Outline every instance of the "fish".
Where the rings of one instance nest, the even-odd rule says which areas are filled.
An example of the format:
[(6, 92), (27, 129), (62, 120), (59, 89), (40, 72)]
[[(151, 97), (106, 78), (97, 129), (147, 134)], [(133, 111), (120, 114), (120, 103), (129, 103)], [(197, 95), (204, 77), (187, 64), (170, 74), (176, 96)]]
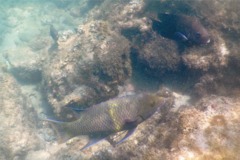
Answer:
[(152, 22), (152, 29), (163, 36), (164, 37), (188, 44), (193, 45), (205, 45), (210, 43), (211, 41), (211, 37), (207, 30), (201, 23), (198, 18), (186, 15), (178, 14), (173, 14), (159, 13), (157, 18), (151, 18)]
[(53, 42), (53, 43), (49, 49), (48, 50), (49, 54), (50, 53), (57, 49), (58, 47), (58, 42), (59, 34), (55, 27), (51, 24), (49, 30), (50, 37), (52, 38)]
[(110, 136), (121, 131), (127, 131), (124, 137), (113, 145), (117, 145), (125, 141), (128, 137), (132, 135), (139, 124), (143, 122), (150, 117), (162, 107), (166, 102), (166, 97), (164, 97), (157, 92), (155, 93), (149, 93), (133, 94), (114, 98), (109, 100), (92, 106), (86, 109), (80, 113), (78, 119), (70, 122), (65, 122), (47, 118), (44, 120), (51, 122), (56, 126), (60, 133), (65, 132), (63, 133), (68, 135), (66, 140), (70, 139), (77, 136), (84, 135), (89, 137), (89, 142), (83, 147), (79, 150), (83, 150), (93, 145), (102, 140), (108, 140), (109, 136)]
[(57, 41), (59, 36), (58, 32), (55, 27), (51, 24), (49, 29), (49, 33), (51, 37), (54, 41)]

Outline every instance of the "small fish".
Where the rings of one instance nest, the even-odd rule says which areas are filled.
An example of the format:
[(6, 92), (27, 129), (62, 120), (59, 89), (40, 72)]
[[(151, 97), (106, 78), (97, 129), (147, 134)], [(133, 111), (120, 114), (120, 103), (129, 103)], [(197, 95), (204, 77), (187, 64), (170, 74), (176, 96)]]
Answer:
[(49, 31), (50, 35), (54, 41), (57, 41), (59, 36), (58, 33), (58, 32), (55, 27), (51, 24), (50, 27)]
[(192, 44), (201, 45), (210, 43), (211, 41), (210, 35), (204, 27), (196, 17), (193, 17), (185, 15), (164, 14), (158, 14), (158, 20), (154, 19), (152, 19), (152, 24), (153, 30), (157, 31), (159, 33), (163, 36), (168, 38), (177, 40), (188, 44)]
[(134, 132), (137, 126), (155, 113), (159, 108), (165, 104), (166, 98), (161, 96), (159, 93), (144, 93), (140, 94), (130, 95), (123, 96), (106, 101), (88, 108), (80, 113), (79, 117), (76, 121), (68, 122), (62, 122), (50, 119), (44, 119), (47, 121), (53, 122), (61, 132), (68, 135), (65, 140), (81, 135), (85, 135), (89, 136), (89, 142), (80, 150), (83, 150), (100, 141), (104, 139), (107, 140), (108, 137), (113, 134), (122, 131), (127, 131), (126, 135), (119, 141), (115, 143), (118, 144), (124, 141)]
[(49, 33), (52, 39), (53, 39), (53, 43), (49, 49), (48, 48), (48, 52), (50, 52), (50, 53), (57, 49), (58, 47), (58, 41), (57, 43), (59, 36), (58, 32), (55, 27), (51, 24), (50, 26)]

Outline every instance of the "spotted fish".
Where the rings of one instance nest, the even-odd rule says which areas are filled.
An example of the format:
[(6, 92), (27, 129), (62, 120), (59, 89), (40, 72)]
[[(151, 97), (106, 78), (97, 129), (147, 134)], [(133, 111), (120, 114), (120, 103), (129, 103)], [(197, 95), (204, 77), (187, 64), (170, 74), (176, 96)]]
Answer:
[(68, 122), (62, 122), (50, 119), (45, 120), (52, 122), (66, 134), (71, 138), (80, 135), (85, 135), (89, 136), (89, 141), (81, 150), (91, 146), (101, 140), (105, 139), (111, 135), (118, 132), (123, 131), (127, 131), (126, 135), (119, 141), (116, 144), (120, 143), (127, 139), (134, 131), (138, 125), (144, 121), (156, 112), (158, 108), (164, 105), (167, 99), (158, 93), (143, 93), (141, 94), (127, 95), (109, 100), (93, 106), (80, 113), (79, 117), (76, 121)]

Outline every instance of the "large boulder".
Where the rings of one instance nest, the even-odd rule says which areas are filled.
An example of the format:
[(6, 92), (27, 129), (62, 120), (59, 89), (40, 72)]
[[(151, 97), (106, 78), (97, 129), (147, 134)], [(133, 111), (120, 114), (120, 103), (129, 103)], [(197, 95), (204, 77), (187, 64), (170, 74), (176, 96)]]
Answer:
[(129, 56), (130, 48), (128, 41), (118, 33), (111, 30), (110, 25), (104, 21), (92, 21), (78, 27), (77, 33), (71, 33), (69, 36), (59, 37), (58, 42), (58, 50), (56, 54), (51, 56), (45, 65), (43, 75), (45, 91), (49, 102), (55, 109), (56, 113), (60, 113), (63, 106), (75, 105), (81, 107), (86, 107), (106, 99), (117, 95), (118, 91), (117, 86), (123, 83), (131, 74), (131, 65)]
[(42, 64), (43, 58), (42, 60), (39, 53), (35, 53), (28, 48), (26, 47), (22, 47), (24, 48), (11, 50), (6, 50), (3, 54), (3, 56), (5, 60), (8, 65), (8, 68), (9, 70), (19, 82), (27, 84), (37, 83), (41, 82), (42, 78)]
[(137, 60), (143, 70), (149, 75), (160, 78), (165, 74), (163, 73), (175, 72), (179, 70), (181, 62), (181, 57), (178, 52), (177, 46), (176, 45), (173, 41), (166, 39), (162, 37), (156, 37), (143, 45), (142, 47), (138, 49), (139, 51), (137, 56)]

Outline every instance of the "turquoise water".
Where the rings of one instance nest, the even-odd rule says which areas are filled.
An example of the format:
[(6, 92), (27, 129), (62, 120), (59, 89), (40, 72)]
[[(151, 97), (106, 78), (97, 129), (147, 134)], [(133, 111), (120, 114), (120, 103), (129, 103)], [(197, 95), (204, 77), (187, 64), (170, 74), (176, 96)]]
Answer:
[(37, 39), (47, 39), (49, 35), (49, 25), (52, 24), (58, 31), (63, 30), (72, 29), (81, 23), (83, 19), (83, 15), (80, 11), (76, 6), (82, 1), (5, 1), (1, 3), (1, 15), (0, 32), (1, 36), (0, 43), (1, 47), (0, 48), (1, 51), (5, 50), (14, 49), (20, 47), (29, 45), (29, 43)]

